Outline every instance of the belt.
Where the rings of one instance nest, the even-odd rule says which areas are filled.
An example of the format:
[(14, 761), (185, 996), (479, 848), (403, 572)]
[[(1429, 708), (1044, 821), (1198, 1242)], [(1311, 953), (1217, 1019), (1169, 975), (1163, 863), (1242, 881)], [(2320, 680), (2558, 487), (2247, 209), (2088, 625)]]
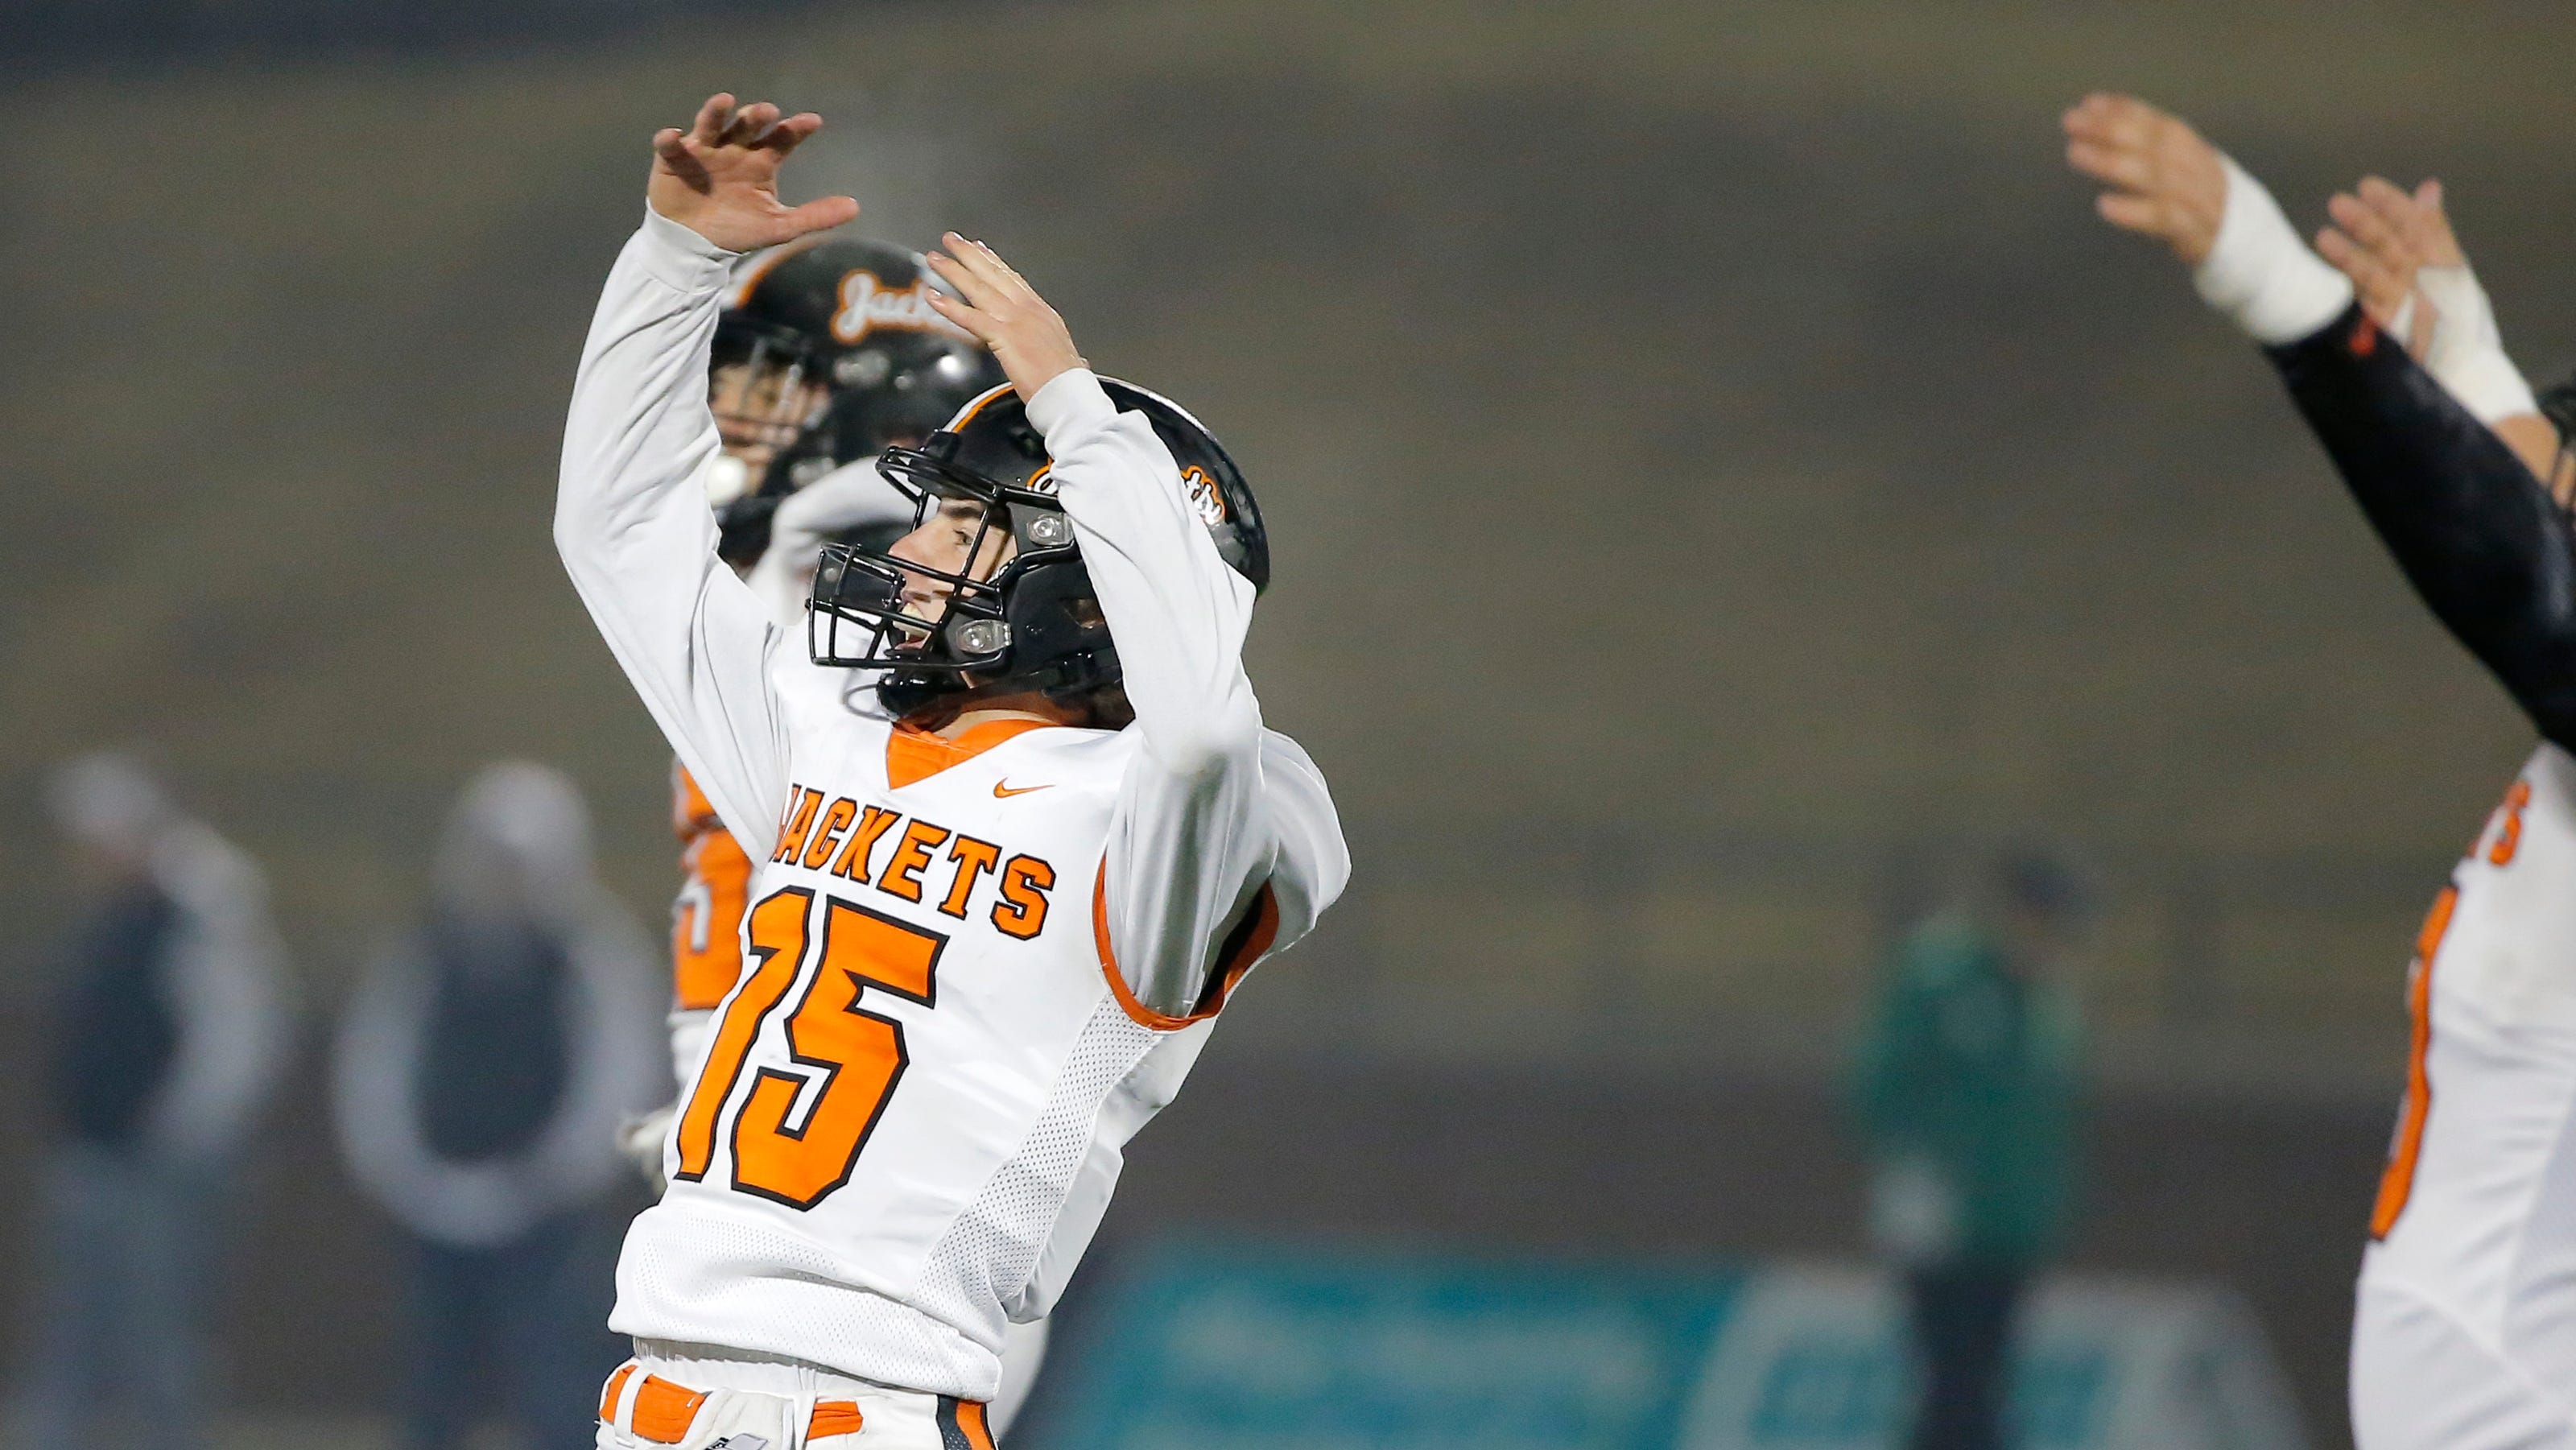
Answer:
[[(686, 1438), (698, 1411), (710, 1395), (648, 1373), (637, 1388), (628, 1425), (634, 1434), (659, 1444), (677, 1444)], [(985, 1403), (939, 1395), (936, 1419), (945, 1450), (996, 1450), (987, 1424)], [(819, 1400), (812, 1406), (805, 1437), (808, 1441), (858, 1433), (865, 1423), (859, 1404), (850, 1400)], [(630, 1361), (610, 1376), (603, 1393), (600, 1418), (613, 1424), (621, 1395), (639, 1365)]]

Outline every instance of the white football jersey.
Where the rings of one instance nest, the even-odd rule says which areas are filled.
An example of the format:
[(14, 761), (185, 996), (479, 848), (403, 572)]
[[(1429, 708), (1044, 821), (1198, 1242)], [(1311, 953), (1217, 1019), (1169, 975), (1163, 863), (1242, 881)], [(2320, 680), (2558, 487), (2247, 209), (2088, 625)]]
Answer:
[[(1206, 1003), (1187, 1019), (1162, 1016), (1133, 999), (1100, 929), (1103, 863), (1113, 803), (1136, 735), (1005, 722), (952, 747), (846, 711), (819, 711), (797, 730), (791, 805), (773, 852), (756, 870), (743, 936), (750, 970), (723, 1006), (665, 1152), (669, 1192), (634, 1223), (620, 1267), (617, 1332), (776, 1353), (884, 1383), (974, 1398), (990, 1396), (1004, 1320), (1043, 1316), (1086, 1247), (1118, 1176), (1124, 1143), (1178, 1091), (1230, 986), (1277, 941), (1282, 882), (1265, 887), (1214, 975)], [(1291, 899), (1290, 914), (1311, 919), (1311, 903)]]
[(2566, 1393), (2576, 1382), (2576, 758), (2552, 744), (2538, 748), (2428, 914), (2407, 983), (2413, 1032), (2408, 1085), (2372, 1218), (2373, 1241), (2364, 1258), (2354, 1332), (2352, 1390), (2356, 1434), (2364, 1450), (2576, 1444)]

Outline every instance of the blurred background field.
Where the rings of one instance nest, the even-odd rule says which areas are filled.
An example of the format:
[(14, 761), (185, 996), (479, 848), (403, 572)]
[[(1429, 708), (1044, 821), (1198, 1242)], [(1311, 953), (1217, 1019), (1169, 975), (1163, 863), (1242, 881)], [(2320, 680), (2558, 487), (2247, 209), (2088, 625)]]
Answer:
[[(1136, 1147), (1113, 1238), (1215, 1228), (1535, 1250), (1853, 1255), (1860, 1176), (1836, 1130), (1832, 1075), (1885, 938), (1985, 844), (2034, 835), (2067, 843), (2101, 880), (2109, 915), (2081, 980), (2102, 1063), (2082, 1268), (2223, 1281), (2248, 1295), (2322, 1441), (2338, 1436), (2348, 1285), (2404, 1056), (2401, 979), (2416, 920), (2530, 744), (2523, 720), (2407, 594), (2254, 354), (2198, 308), (2172, 263), (2102, 229), (2057, 159), (2056, 112), (2088, 88), (2125, 87), (2176, 106), (2268, 179), (2303, 225), (2362, 171), (2441, 176), (2521, 362), (2551, 378), (2576, 360), (2576, 299), (2553, 286), (2576, 196), (2550, 184), (2565, 138), (2549, 6), (1935, 3), (1194, 5), (1168, 0), (761, 7), (463, 6), (405, 16), (311, 0), (18, 6), (0, 20), (0, 93), (30, 129), (1, 219), (0, 904), (29, 982), (63, 914), (34, 791), (46, 763), (101, 742), (138, 744), (269, 868), (315, 1022), (421, 887), (441, 803), (479, 760), (510, 752), (562, 764), (592, 795), (611, 884), (655, 920), (673, 881), (660, 741), (579, 612), (546, 537), (559, 414), (597, 281), (637, 213), (644, 138), (718, 85), (826, 114), (805, 185), (859, 194), (870, 232), (921, 243), (949, 224), (991, 240), (1050, 290), (1097, 365), (1184, 398), (1242, 460), (1272, 523), (1278, 572), (1251, 647), (1266, 712), (1331, 774), (1359, 864), (1348, 902), (1246, 993), (1185, 1100)], [(382, 1399), (388, 1290), (372, 1221), (337, 1176), (309, 1052), (269, 1138), (231, 1321), (237, 1399), (265, 1425), (339, 1425)], [(29, 1087), (34, 985), (1, 1001), (0, 1083)], [(37, 1125), (0, 1113), (0, 1147), (17, 1154)]]

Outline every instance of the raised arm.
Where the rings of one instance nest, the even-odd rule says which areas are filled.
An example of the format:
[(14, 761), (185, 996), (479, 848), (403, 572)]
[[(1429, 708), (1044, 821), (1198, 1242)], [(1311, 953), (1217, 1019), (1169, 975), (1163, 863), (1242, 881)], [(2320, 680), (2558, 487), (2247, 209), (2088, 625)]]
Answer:
[(2348, 203), (2334, 208), (2340, 230), (2320, 240), (2347, 264), (2340, 272), (2305, 247), (2263, 187), (2178, 120), (2130, 98), (2096, 96), (2068, 113), (2069, 160), (2077, 169), (2112, 185), (2100, 208), (2113, 223), (2162, 239), (2191, 267), (2203, 296), (2261, 343), (2363, 511), (2429, 608), (2501, 680), (2546, 739), (2576, 749), (2576, 542), (2564, 512), (2515, 450), (2454, 393), (2477, 390), (2475, 380), (2436, 380), (2381, 325), (2403, 325), (2404, 292), (2368, 262), (2374, 228)]
[(2576, 541), (2567, 514), (2510, 446), (2354, 309), (2332, 326), (2300, 342), (2268, 350), (2296, 402), (2373, 526), (2424, 601), (2450, 632), (2499, 678), (2545, 738), (2576, 750)]
[(768, 672), (779, 651), (794, 642), (715, 553), (716, 527), (705, 499), (704, 476), (721, 447), (706, 400), (708, 352), (731, 262), (740, 252), (850, 220), (857, 204), (839, 197), (787, 209), (775, 194), (778, 164), (821, 125), (811, 114), (784, 119), (766, 103), (737, 109), (729, 95), (709, 99), (690, 129), (657, 135), (646, 220), (613, 267), (584, 349), (567, 423), (555, 525), (555, 540), (573, 582), (622, 668), (728, 828), (745, 841), (767, 841), (786, 795), (784, 733)]
[(2334, 222), (2316, 237), (2319, 251), (2352, 281), (2364, 309), (2383, 330), (2405, 341), (2409, 353), (2481, 422), (2494, 431), (2565, 502), (2576, 480), (2551, 477), (2559, 471), (2560, 439), (2556, 427), (2542, 414), (2532, 389), (2504, 349), (2492, 307), (2449, 223), (2440, 182), (2427, 179), (2410, 193), (2374, 175), (2328, 202)]
[(987, 342), (1028, 404), (1029, 419), (1045, 437), (1058, 492), (1116, 647), (1141, 746), (1123, 781), (1096, 899), (1098, 923), (1140, 1020), (1168, 1028), (1213, 1013), (1234, 981), (1264, 954), (1302, 936), (1347, 880), (1348, 860), (1329, 795), (1314, 764), (1291, 742), (1267, 730), (1240, 655), (1254, 605), (1255, 587), (1224, 562), (1188, 494), (1172, 455), (1142, 414), (1120, 413), (1084, 363), (1055, 311), (986, 247), (951, 233), (929, 260), (959, 295), (932, 294), (943, 314)]

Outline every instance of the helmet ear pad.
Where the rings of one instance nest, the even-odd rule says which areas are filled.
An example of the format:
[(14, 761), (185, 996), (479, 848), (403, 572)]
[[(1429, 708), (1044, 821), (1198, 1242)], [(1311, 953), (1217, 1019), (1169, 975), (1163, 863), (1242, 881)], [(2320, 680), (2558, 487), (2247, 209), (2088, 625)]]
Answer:
[(1069, 702), (1120, 679), (1118, 656), (1084, 561), (1072, 553), (1030, 562), (1005, 596), (1005, 618), (1010, 627), (1013, 658), (1048, 662), (1021, 679), (1059, 702)]

